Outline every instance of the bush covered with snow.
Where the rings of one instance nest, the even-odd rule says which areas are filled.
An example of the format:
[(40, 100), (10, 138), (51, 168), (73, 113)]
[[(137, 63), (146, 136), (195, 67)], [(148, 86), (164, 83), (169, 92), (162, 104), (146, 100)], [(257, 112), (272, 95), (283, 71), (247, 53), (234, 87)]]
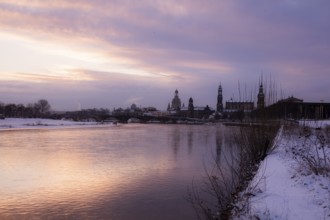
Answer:
[(297, 128), (300, 141), (299, 141), (297, 145), (292, 147), (292, 153), (294, 154), (294, 158), (298, 160), (302, 166), (306, 166), (306, 170), (307, 169), (317, 175), (324, 175), (329, 176), (330, 170), (330, 126), (321, 127), (313, 128), (306, 126), (301, 127)]
[(260, 165), (258, 172), (245, 191), (241, 192), (232, 212), (233, 219), (299, 219), (330, 219), (330, 200), (329, 149), (330, 144), (329, 139), (330, 131), (328, 126), (313, 126), (317, 123), (310, 122), (307, 127), (306, 124), (296, 125), (286, 125), (281, 133), (280, 137), (276, 143), (277, 147)]

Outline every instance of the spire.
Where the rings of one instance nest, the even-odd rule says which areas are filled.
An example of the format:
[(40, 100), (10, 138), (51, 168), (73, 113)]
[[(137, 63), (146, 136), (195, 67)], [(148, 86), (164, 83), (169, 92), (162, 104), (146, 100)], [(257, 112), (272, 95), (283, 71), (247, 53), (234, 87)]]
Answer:
[(223, 103), (222, 88), (221, 83), (220, 81), (218, 89), (217, 104), (217, 112), (222, 112), (223, 110)]
[(265, 107), (265, 96), (263, 90), (262, 77), (264, 76), (261, 76), (261, 81), (259, 78), (259, 91), (257, 99), (257, 109), (261, 109)]
[(221, 81), (220, 81), (218, 89), (219, 90), (217, 91), (222, 93), (222, 90)]
[(189, 100), (188, 111), (188, 117), (189, 117), (193, 118), (194, 116), (194, 106), (192, 97), (191, 96)]
[(261, 83), (259, 87), (259, 94), (262, 93), (263, 93), (263, 84)]

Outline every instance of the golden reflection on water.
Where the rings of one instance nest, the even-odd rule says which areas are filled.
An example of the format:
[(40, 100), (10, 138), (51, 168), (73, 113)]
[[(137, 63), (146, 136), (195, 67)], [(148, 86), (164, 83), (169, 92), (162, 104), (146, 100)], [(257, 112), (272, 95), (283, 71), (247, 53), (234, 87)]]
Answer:
[[(22, 143), (18, 144), (16, 138), (8, 138), (4, 146), (1, 147), (0, 161), (1, 170), (0, 174), (1, 184), (1, 195), (0, 206), (3, 207), (7, 205), (23, 203), (30, 204), (47, 204), (48, 201), (64, 201), (83, 200), (92, 202), (95, 199), (99, 199), (105, 192), (109, 193), (120, 194), (120, 191), (131, 187), (130, 185), (134, 184), (145, 176), (142, 172), (149, 172), (144, 168), (157, 165), (142, 157), (136, 157), (132, 160), (133, 164), (115, 160), (108, 161), (110, 164), (98, 163), (98, 158), (89, 158), (90, 155), (80, 149), (62, 147), (56, 150), (48, 149), (26, 147), (20, 147), (30, 145)], [(71, 133), (70, 129), (61, 132), (61, 139), (70, 139)], [(160, 172), (164, 172), (169, 169), (164, 169), (166, 164), (161, 164)], [(112, 158), (111, 152), (107, 152), (107, 157)], [(98, 155), (100, 160), (104, 159), (102, 155)]]
[[(154, 198), (177, 202), (183, 200), (187, 188), (196, 173), (196, 165), (203, 169), (201, 153), (194, 148), (203, 145), (195, 141), (200, 139), (202, 143), (207, 142), (209, 137), (202, 133), (199, 137), (193, 128), (186, 131), (175, 127), (162, 127), (164, 135), (156, 129), (144, 130), (139, 127), (128, 127), (123, 128), (79, 129), (39, 130), (0, 132), (0, 218), (6, 217), (10, 218), (15, 213), (21, 213), (24, 217), (51, 216), (61, 212), (79, 213), (78, 219), (94, 219), (87, 210), (92, 207), (97, 210), (94, 204), (107, 203), (105, 208), (112, 210), (111, 206), (118, 208), (117, 203), (128, 207), (135, 207), (136, 203), (140, 203), (140, 198), (149, 199), (149, 203), (145, 202), (146, 209), (154, 203)], [(123, 195), (130, 197), (132, 205), (122, 199)], [(159, 209), (170, 205), (161, 203), (154, 206)], [(178, 198), (177, 192), (182, 192), (182, 196)], [(173, 204), (169, 204), (177, 209), (182, 209)], [(210, 132), (205, 129), (199, 128), (204, 132)], [(152, 136), (149, 132), (155, 132)], [(160, 198), (164, 194), (166, 198)], [(133, 208), (129, 210), (133, 213)], [(143, 209), (138, 207), (134, 209)], [(182, 149), (183, 145), (186, 149)]]

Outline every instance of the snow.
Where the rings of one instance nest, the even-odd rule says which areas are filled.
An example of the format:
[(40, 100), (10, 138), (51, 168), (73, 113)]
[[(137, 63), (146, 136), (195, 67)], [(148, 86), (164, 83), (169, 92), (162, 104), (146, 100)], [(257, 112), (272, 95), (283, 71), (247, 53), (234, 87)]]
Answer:
[[(301, 158), (313, 152), (305, 149), (315, 149), (311, 144), (315, 142), (305, 140), (315, 140), (312, 136), (318, 133), (313, 132), (311, 137), (306, 138), (302, 136), (303, 126), (299, 125), (294, 128), (282, 128), (275, 140), (273, 151), (260, 165), (259, 170), (247, 189), (247, 190), (240, 194), (238, 202), (233, 211), (234, 219), (299, 219), (303, 220), (318, 219), (330, 219), (330, 178), (329, 169), (321, 174), (317, 175), (307, 166), (306, 161)], [(309, 124), (315, 132), (317, 127), (319, 127), (320, 123), (316, 126), (316, 122), (310, 122)], [(327, 156), (329, 163), (330, 153), (329, 142), (326, 151)], [(329, 122), (322, 122), (322, 127), (330, 124)]]
[(321, 128), (326, 126), (330, 126), (330, 120), (317, 120), (319, 121), (311, 120), (300, 120), (299, 123), (299, 125), (304, 126), (306, 126), (314, 128)]
[(39, 119), (41, 118), (7, 118), (3, 120), (0, 120), (0, 131), (3, 130), (27, 129), (37, 129), (48, 128), (46, 129), (53, 128), (61, 128), (65, 127), (68, 128), (68, 127), (72, 128), (84, 126), (100, 126), (104, 125), (102, 123), (94, 122), (79, 122), (64, 120), (41, 119)]

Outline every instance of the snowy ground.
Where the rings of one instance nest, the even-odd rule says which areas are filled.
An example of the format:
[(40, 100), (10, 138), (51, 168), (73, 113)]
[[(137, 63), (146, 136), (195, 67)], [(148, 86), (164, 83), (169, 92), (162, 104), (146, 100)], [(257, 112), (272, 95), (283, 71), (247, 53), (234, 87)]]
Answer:
[(3, 130), (24, 129), (31, 129), (52, 128), (70, 127), (91, 126), (99, 126), (103, 125), (101, 123), (93, 122), (78, 122), (62, 120), (43, 119), (33, 118), (34, 119), (27, 118), (21, 119), (23, 118), (7, 118), (3, 120), (0, 120), (0, 131)]
[(321, 120), (317, 121), (313, 120), (300, 120), (298, 125), (305, 126), (316, 128), (321, 128), (326, 126), (330, 126), (330, 120)]
[[(309, 220), (320, 219), (330, 219), (330, 149), (329, 130), (326, 131), (325, 127), (330, 124), (328, 120), (327, 122), (309, 122), (310, 130), (302, 127), (307, 123), (300, 123), (300, 126), (283, 127), (276, 139), (274, 151), (261, 163), (257, 174), (246, 191), (240, 195), (240, 201), (234, 210), (235, 215), (234, 219), (286, 219), (290, 220), (301, 219)], [(324, 166), (328, 169), (320, 169), (321, 172), (317, 175), (312, 170), (308, 164), (309, 158), (312, 161), (319, 162), (320, 167)], [(325, 139), (328, 141), (323, 149), (321, 148), (316, 135), (323, 133), (328, 135)], [(327, 161), (321, 159), (325, 148), (325, 153)], [(321, 160), (314, 159), (318, 153)]]

